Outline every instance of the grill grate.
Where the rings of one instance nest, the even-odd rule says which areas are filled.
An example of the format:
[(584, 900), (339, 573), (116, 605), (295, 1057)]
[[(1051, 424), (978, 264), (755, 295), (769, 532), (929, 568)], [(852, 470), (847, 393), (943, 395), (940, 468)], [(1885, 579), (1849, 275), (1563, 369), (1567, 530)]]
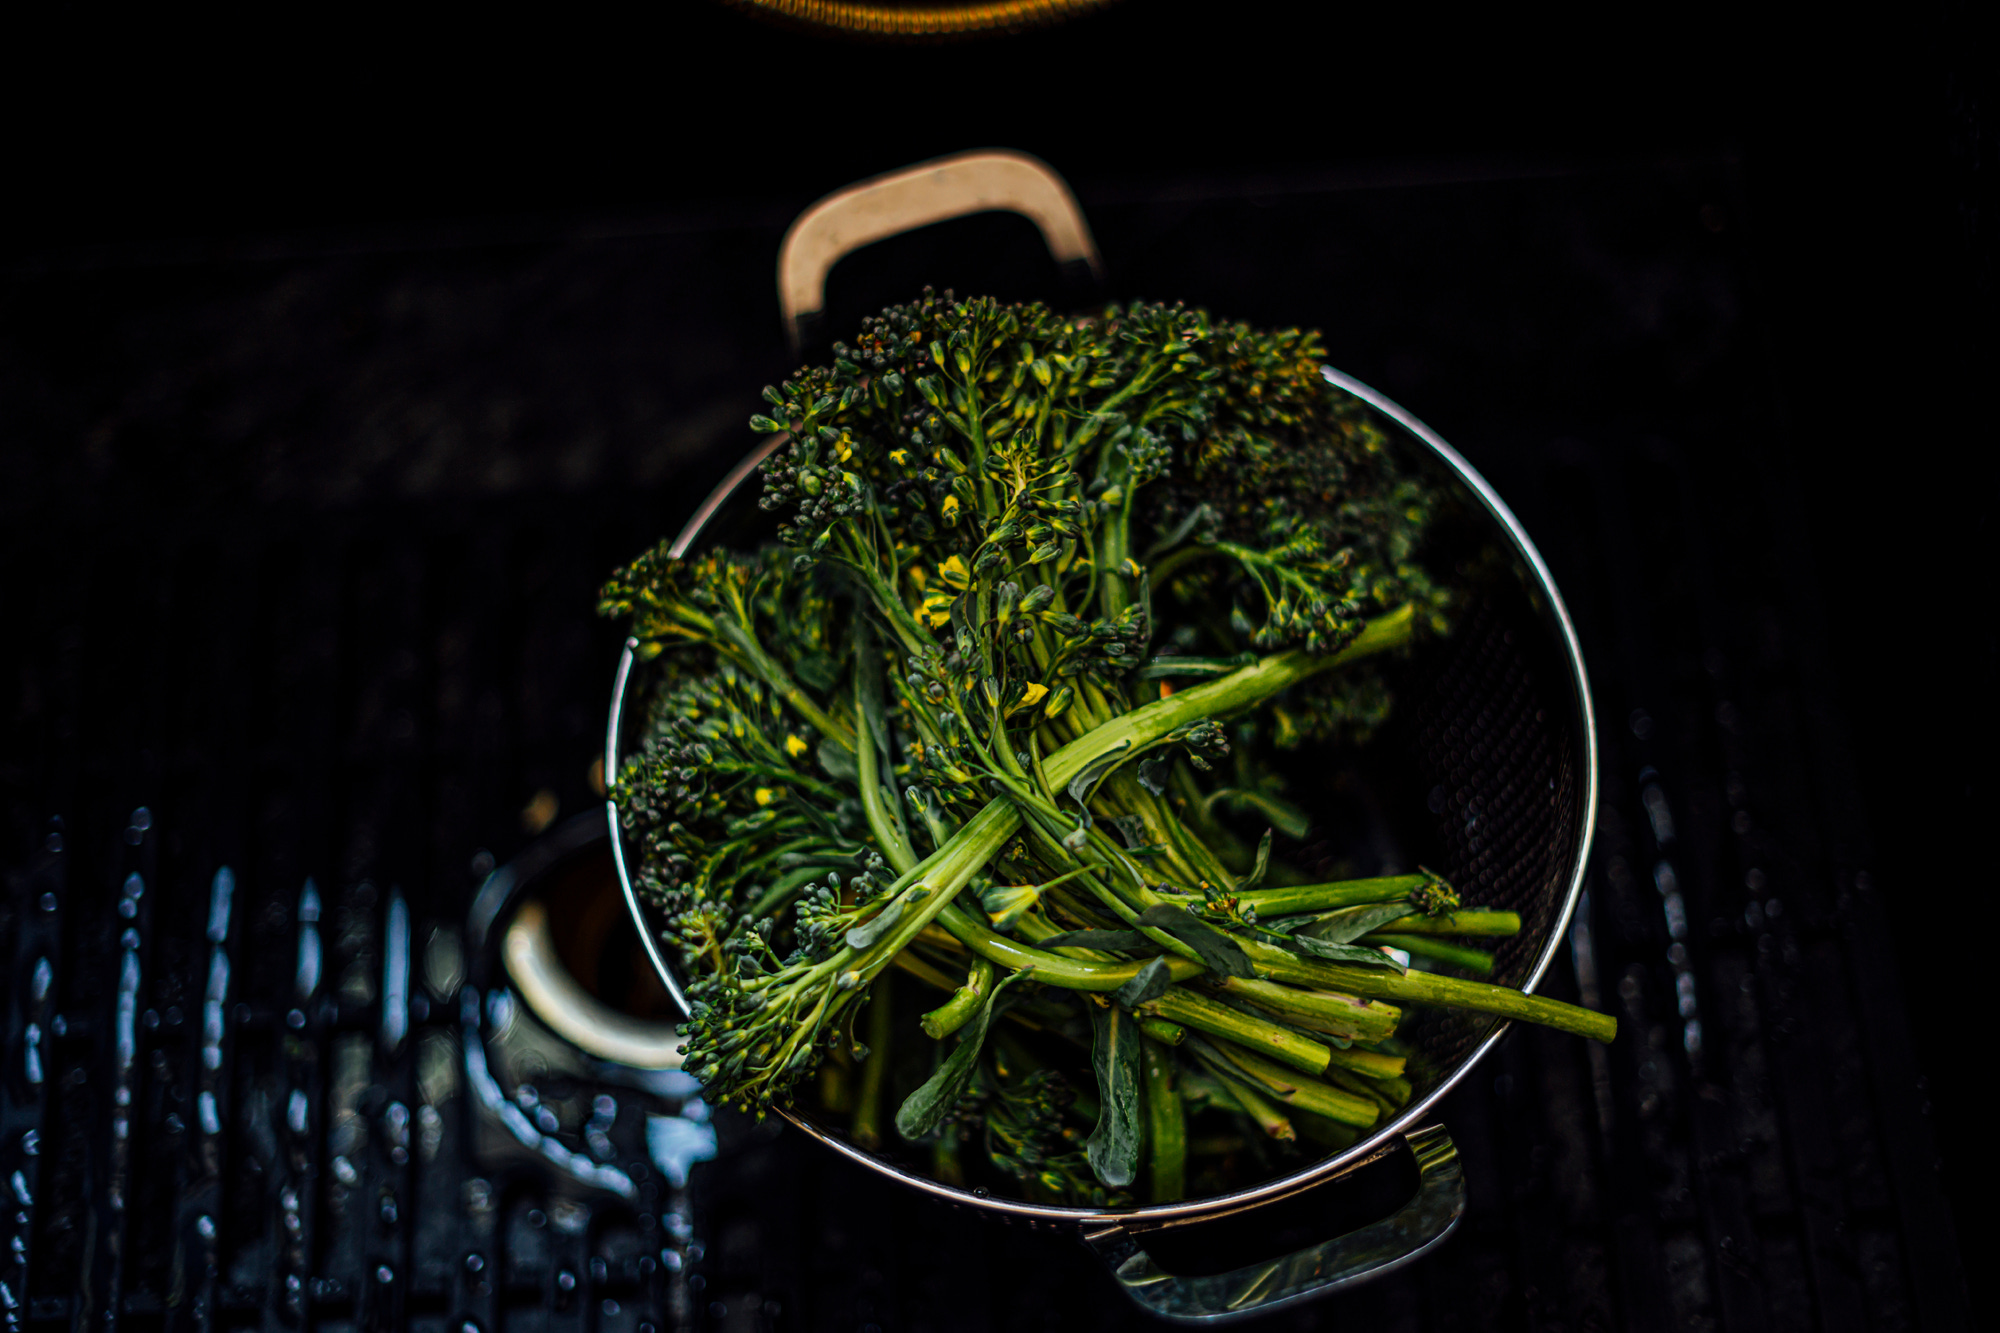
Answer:
[[(425, 1093), (425, 1056), (467, 1016), (424, 978), (431, 932), (462, 929), (483, 874), (528, 843), (520, 812), (586, 809), (616, 634), (584, 616), (600, 574), (672, 527), (741, 448), (735, 424), (783, 356), (764, 287), (786, 209), (585, 234), (465, 238), (462, 245), (55, 264), (9, 275), (0, 334), (0, 555), (0, 868), (0, 1315), (10, 1328), (386, 1327), (1123, 1328), (1136, 1321), (1081, 1250), (936, 1209), (770, 1127), (723, 1122), (723, 1157), (675, 1193), (569, 1213), (541, 1170), (484, 1156), (471, 1092)], [(1811, 628), (1811, 575), (1792, 530), (1737, 236), (1696, 222), (1735, 187), (1725, 163), (1345, 191), (1267, 183), (1258, 201), (1184, 188), (1168, 208), (1135, 191), (1086, 206), (1121, 289), (1182, 296), (1268, 323), (1335, 320), (1328, 359), (1418, 409), (1497, 486), (1548, 557), (1581, 631), (1603, 721), (1605, 789), (1587, 907), (1545, 987), (1617, 1011), (1625, 1036), (1609, 1049), (1518, 1031), (1440, 1108), (1465, 1161), (1472, 1211), (1436, 1258), (1279, 1325), (1846, 1328), (1961, 1327), (1957, 1266), (1897, 987), (1874, 943), (1885, 935)], [(1565, 775), (1559, 757), (1515, 750), (1509, 721), (1480, 740), (1525, 793)], [(382, 1031), (398, 901), (409, 922), (409, 1029), (397, 1043)], [(647, 1166), (640, 1100), (621, 1088), (611, 1136), (621, 1170)], [(216, 949), (229, 960), (216, 1069), (202, 1059)], [(315, 925), (324, 961), (311, 1003), (298, 1002), (298, 944)], [(235, 881), (222, 940), (207, 931), (221, 868)], [(128, 956), (136, 962), (129, 1066), (119, 1044)], [(1532, 699), (1503, 674), (1491, 697), (1505, 714)], [(1464, 831), (1448, 780), (1437, 831)], [(1503, 901), (1532, 887), (1496, 879), (1478, 892)]]

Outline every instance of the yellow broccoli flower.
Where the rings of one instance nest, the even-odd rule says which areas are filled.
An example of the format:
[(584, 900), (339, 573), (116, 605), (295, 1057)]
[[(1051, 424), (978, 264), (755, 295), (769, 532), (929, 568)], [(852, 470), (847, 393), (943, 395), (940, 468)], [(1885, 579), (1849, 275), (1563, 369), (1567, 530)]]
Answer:
[(1021, 699), (1009, 710), (1010, 714), (1019, 710), (1036, 706), (1050, 693), (1045, 685), (1033, 682), (1029, 682)]

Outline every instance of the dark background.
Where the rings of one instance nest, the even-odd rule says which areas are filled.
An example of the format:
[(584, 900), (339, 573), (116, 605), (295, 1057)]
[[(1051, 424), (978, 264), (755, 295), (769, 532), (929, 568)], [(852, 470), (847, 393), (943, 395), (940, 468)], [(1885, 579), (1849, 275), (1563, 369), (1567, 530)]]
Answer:
[[(412, 517), (467, 532), (489, 519), (593, 536), (559, 562), (579, 585), (671, 519), (728, 459), (750, 391), (785, 368), (768, 271), (784, 222), (828, 189), (927, 156), (992, 143), (1038, 153), (1073, 181), (1098, 230), (1118, 294), (1209, 300), (1240, 316), (1326, 326), (1334, 361), (1423, 413), (1517, 500), (1575, 603), (1625, 767), (1606, 794), (1634, 821), (1643, 744), (1630, 715), (1686, 691), (1707, 643), (1755, 658), (1754, 604), (1773, 603), (1805, 759), (1770, 778), (1837, 847), (1815, 853), (1829, 885), (1871, 877), (1878, 914), (1842, 925), (1851, 967), (1880, 966), (1899, 1002), (1854, 981), (1850, 1002), (1907, 1009), (1920, 1095), (1877, 1102), (1884, 1135), (1935, 1138), (1962, 1235), (1991, 1193), (1975, 1094), (1978, 955), (1940, 935), (1977, 931), (1991, 823), (1996, 645), (1990, 604), (1995, 153), (1991, 8), (1927, 3), (1864, 21), (1819, 10), (1711, 5), (1477, 14), (1418, 7), (1326, 17), (1316, 5), (1128, 2), (1062, 30), (960, 45), (883, 49), (777, 30), (720, 7), (688, 6), (645, 30), (604, 19), (433, 21), (322, 11), (271, 24), (134, 18), (15, 28), (5, 45), (10, 133), (0, 353), (0, 517), (9, 527), (8, 623), (44, 634), (60, 602), (108, 646), (126, 630), (231, 614), (219, 582), (178, 581), (180, 603), (139, 616), (110, 593), (126, 560), (144, 588), (146, 553), (113, 542), (141, 530), (167, 549), (202, 529), (344, 541)], [(940, 278), (1033, 287), (1033, 249), (1003, 223), (965, 223), (957, 236), (858, 261), (835, 279), (835, 318), (953, 249), (986, 257)], [(9, 799), (25, 811), (47, 778), (35, 671), (19, 665), (5, 757)], [(589, 733), (580, 713), (521, 750), (524, 781), (583, 800), (565, 737)], [(591, 679), (603, 626), (566, 627), (550, 593), (548, 629)], [(1741, 610), (1738, 628), (1663, 638), (1702, 606)], [(1645, 562), (1674, 540), (1697, 552), (1694, 594), (1683, 562), (1649, 585)], [(1626, 528), (1605, 490), (1680, 500)], [(510, 821), (524, 794), (476, 787), (458, 796)], [(1927, 1100), (1935, 1130), (1892, 1123)], [(589, 690), (548, 715), (597, 707)]]

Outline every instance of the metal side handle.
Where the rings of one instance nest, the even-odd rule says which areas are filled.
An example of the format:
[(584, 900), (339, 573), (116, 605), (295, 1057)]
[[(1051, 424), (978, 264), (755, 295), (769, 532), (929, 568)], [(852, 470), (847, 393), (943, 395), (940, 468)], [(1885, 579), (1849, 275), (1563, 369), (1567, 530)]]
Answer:
[(1430, 1126), (1410, 1132), (1405, 1140), (1417, 1162), (1420, 1183), (1412, 1199), (1387, 1218), (1304, 1250), (1209, 1277), (1180, 1277), (1162, 1270), (1143, 1248), (1143, 1235), (1115, 1231), (1087, 1239), (1129, 1297), (1152, 1316), (1186, 1324), (1212, 1324), (1263, 1314), (1387, 1273), (1416, 1259), (1443, 1241), (1456, 1226), (1465, 1209), (1465, 1187), (1456, 1149), (1443, 1126)]
[(805, 344), (810, 326), (824, 306), (826, 275), (841, 258), (867, 245), (938, 222), (982, 212), (1007, 211), (1025, 216), (1037, 226), (1059, 266), (1082, 265), (1093, 278), (1101, 278), (1101, 263), (1086, 220), (1068, 185), (1046, 164), (1025, 154), (1003, 150), (981, 150), (935, 159), (849, 186), (814, 203), (796, 219), (780, 244), (778, 282), (781, 309), (795, 353)]

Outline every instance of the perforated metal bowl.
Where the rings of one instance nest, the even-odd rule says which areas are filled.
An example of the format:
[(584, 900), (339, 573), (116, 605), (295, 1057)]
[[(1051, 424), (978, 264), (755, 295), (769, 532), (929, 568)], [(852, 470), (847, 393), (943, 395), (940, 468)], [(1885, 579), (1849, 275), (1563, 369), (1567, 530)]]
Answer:
[[(1455, 633), (1420, 650), (1395, 679), (1396, 721), (1368, 747), (1380, 798), (1413, 858), (1446, 875), (1468, 902), (1519, 912), (1523, 929), (1498, 947), (1493, 982), (1532, 991), (1554, 958), (1582, 886), (1597, 797), (1596, 741), (1587, 680), (1575, 632), (1545, 564), (1514, 516), (1483, 478), (1421, 421), (1373, 389), (1329, 367), (1327, 380), (1370, 404), (1399, 446), (1424, 459), (1459, 493), (1461, 522), (1512, 566), (1512, 578), (1492, 579), (1461, 613)], [(936, 1198), (1019, 1223), (1069, 1230), (1094, 1246), (1131, 1297), (1162, 1318), (1206, 1322), (1266, 1311), (1392, 1270), (1443, 1240), (1463, 1212), (1463, 1185), (1448, 1134), (1425, 1121), (1435, 1104), (1501, 1039), (1507, 1024), (1488, 1015), (1432, 1011), (1413, 1015), (1403, 1034), (1416, 1048), (1411, 1104), (1350, 1148), (1292, 1173), (1215, 1197), (1113, 1211), (1053, 1206), (954, 1188), (884, 1155), (867, 1153), (802, 1107), (780, 1112), (800, 1131), (862, 1166)], [(1256, 1225), (1258, 1211), (1339, 1182), (1408, 1149), (1419, 1176), (1415, 1196), (1389, 1217), (1302, 1250), (1205, 1277), (1171, 1273), (1147, 1251), (1170, 1231), (1225, 1223)], [(768, 443), (745, 458), (690, 521), (675, 543), (680, 554), (694, 547), (720, 511), (750, 494), (754, 465), (776, 445)], [(628, 642), (617, 671), (605, 744), (607, 772), (615, 772), (640, 682), (634, 642)], [(634, 892), (621, 845), (613, 838), (621, 886), (654, 965), (677, 1000), (682, 990), (659, 947), (662, 926)], [(981, 158), (974, 155), (857, 186), (854, 195), (934, 180), (970, 179)], [(1042, 174), (1035, 206), (1069, 194), (1045, 167), (1027, 163)], [(1062, 236), (1090, 238), (1077, 213), (1052, 244), (1062, 259)], [(988, 187), (965, 212), (1011, 205)], [(840, 213), (838, 195), (801, 219)], [(867, 240), (899, 231), (876, 218)], [(1005, 155), (1006, 170), (1021, 175), (1026, 159)], [(952, 215), (933, 201), (925, 221)], [(794, 281), (808, 302), (818, 287)]]

